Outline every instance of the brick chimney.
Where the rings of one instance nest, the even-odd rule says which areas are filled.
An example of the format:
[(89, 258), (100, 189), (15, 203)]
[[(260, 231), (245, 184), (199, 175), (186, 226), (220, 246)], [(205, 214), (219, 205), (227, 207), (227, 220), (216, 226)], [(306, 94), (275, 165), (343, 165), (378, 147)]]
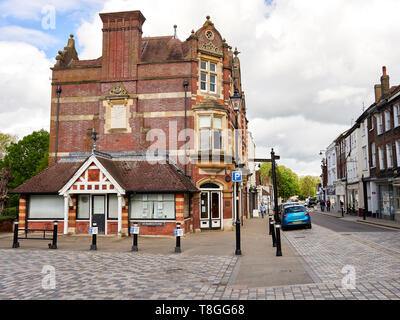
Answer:
[(382, 74), (381, 79), (381, 85), (382, 95), (385, 95), (389, 93), (390, 86), (389, 81), (389, 77), (386, 73), (386, 66), (383, 66), (382, 69), (383, 76)]
[(382, 91), (381, 86), (380, 84), (376, 84), (374, 87), (375, 93), (375, 103), (378, 103), (382, 96)]
[(142, 28), (145, 18), (140, 11), (125, 11), (127, 12), (105, 13), (99, 13), (100, 17), (103, 23), (103, 39), (102, 62), (102, 80), (112, 80), (136, 78), (137, 74), (137, 64), (141, 59), (142, 37)]

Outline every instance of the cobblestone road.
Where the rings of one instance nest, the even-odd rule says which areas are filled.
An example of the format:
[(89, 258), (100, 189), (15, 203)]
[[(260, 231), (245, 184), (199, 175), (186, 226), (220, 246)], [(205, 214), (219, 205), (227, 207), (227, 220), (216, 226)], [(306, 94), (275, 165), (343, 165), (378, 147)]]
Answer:
[[(220, 299), (235, 300), (248, 299), (252, 300), (299, 299), (303, 300), (344, 299), (400, 299), (400, 252), (399, 248), (400, 232), (338, 233), (314, 224), (312, 230), (296, 230), (284, 232), (282, 238), (296, 251), (316, 283), (276, 287), (248, 288), (237, 288), (230, 282), (238, 258), (234, 256), (198, 256), (149, 254), (126, 252), (84, 252), (11, 249), (0, 250), (0, 266), (2, 273), (0, 280), (0, 299), (152, 299), (185, 300)], [(341, 282), (345, 275), (341, 271), (346, 264), (354, 267), (356, 278), (355, 289), (344, 289)], [(44, 289), (42, 284), (49, 284), (45, 281), (47, 274), (41, 273), (45, 265), (55, 267), (56, 289)]]

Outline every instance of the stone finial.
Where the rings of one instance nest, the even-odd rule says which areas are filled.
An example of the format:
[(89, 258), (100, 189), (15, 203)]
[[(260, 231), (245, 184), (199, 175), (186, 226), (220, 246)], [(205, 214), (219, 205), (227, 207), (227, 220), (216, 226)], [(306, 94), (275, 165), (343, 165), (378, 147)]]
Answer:
[(203, 27), (210, 26), (214, 26), (214, 25), (210, 19), (210, 17), (208, 14), (206, 17), (207, 21), (203, 24)]
[(239, 56), (237, 55), (241, 53), (237, 50), (236, 46), (235, 49), (234, 53), (235, 57)]
[(74, 35), (70, 33), (70, 38), (68, 39), (67, 46), (65, 46), (63, 50), (58, 51), (58, 55), (56, 57), (56, 63), (53, 68), (64, 68), (69, 66), (73, 60), (79, 60), (77, 52), (75, 48), (75, 40), (73, 39)]

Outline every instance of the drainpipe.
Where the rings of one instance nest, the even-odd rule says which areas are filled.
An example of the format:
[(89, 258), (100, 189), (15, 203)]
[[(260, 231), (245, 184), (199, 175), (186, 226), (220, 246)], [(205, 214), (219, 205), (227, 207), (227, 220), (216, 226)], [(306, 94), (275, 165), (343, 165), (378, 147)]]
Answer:
[(58, 144), (59, 126), (59, 118), (60, 100), (60, 95), (62, 91), (60, 86), (58, 85), (56, 90), (57, 98), (57, 110), (56, 127), (56, 131), (55, 148), (55, 163), (57, 163), (58, 153)]
[(187, 175), (187, 149), (186, 145), (187, 141), (187, 134), (186, 129), (187, 131), (187, 94), (188, 82), (186, 79), (183, 81), (183, 85), (185, 94), (185, 101), (184, 120), (184, 133), (185, 137), (184, 152), (185, 157), (184, 158), (185, 163), (184, 164), (184, 173), (186, 177)]

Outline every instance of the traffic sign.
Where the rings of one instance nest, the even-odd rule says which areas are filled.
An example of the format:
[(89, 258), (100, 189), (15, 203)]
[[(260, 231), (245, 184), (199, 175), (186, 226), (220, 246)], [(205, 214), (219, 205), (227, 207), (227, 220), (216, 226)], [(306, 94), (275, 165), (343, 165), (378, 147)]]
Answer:
[(98, 232), (98, 227), (90, 227), (89, 232), (89, 234), (96, 234), (97, 236)]
[(232, 178), (233, 182), (242, 182), (242, 172), (240, 171), (233, 171), (232, 175), (234, 176)]

